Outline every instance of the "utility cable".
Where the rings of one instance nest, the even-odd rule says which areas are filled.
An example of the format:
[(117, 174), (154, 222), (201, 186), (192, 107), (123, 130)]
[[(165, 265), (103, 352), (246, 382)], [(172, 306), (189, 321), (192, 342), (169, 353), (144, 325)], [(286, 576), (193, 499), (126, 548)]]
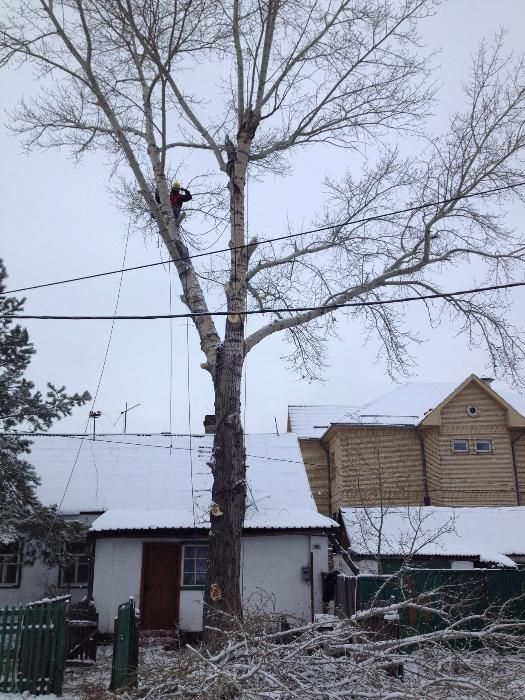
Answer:
[[(257, 241), (257, 245), (261, 245), (296, 238), (310, 234), (375, 221), (402, 214), (420, 211), (427, 208), (445, 205), (465, 199), (489, 195), (525, 186), (525, 181), (511, 185), (502, 186), (449, 198), (429, 202), (358, 219), (354, 219), (304, 231), (294, 234), (289, 234)], [(118, 269), (50, 282), (33, 285), (6, 291), (2, 294), (11, 294), (39, 289), (108, 276), (116, 274), (150, 268), (173, 263), (229, 252), (233, 250), (245, 248), (248, 244), (213, 250), (186, 256), (168, 259), (153, 263)]]
[[(282, 313), (298, 313), (314, 311), (324, 311), (329, 312), (344, 308), (371, 307), (448, 298), (471, 294), (521, 287), (525, 287), (525, 281), (521, 281), (468, 289), (392, 299), (329, 304), (318, 306), (286, 307), (256, 309), (240, 312), (240, 315), (246, 316)], [(217, 317), (228, 316), (228, 311), (208, 311), (206, 312), (191, 312), (175, 314), (125, 315), (104, 316), (100, 315), (87, 316), (77, 315), (42, 315), (4, 314), (3, 318), (34, 320), (156, 320), (178, 318), (194, 318), (212, 316)], [(409, 279), (406, 284), (411, 284)]]
[[(199, 448), (191, 447), (193, 448), (165, 445), (161, 445), (149, 443), (140, 443), (127, 441), (109, 440), (99, 436), (95, 442), (128, 446), (172, 450), (195, 452), (200, 452)], [(22, 433), (14, 431), (4, 432), (0, 432), (1, 435), (29, 435), (33, 437), (56, 438), (88, 440), (92, 439), (85, 435), (38, 433)], [(259, 454), (247, 454), (247, 458), (258, 459), (274, 462), (293, 464), (316, 467), (326, 467), (326, 465), (316, 464), (309, 462), (275, 457)], [(512, 488), (490, 489), (473, 489), (467, 488), (463, 490), (453, 490), (454, 493), (508, 493), (512, 491)], [(198, 435), (192, 435), (193, 438), (201, 439), (206, 436)], [(424, 477), (414, 477), (415, 480), (422, 481)], [(184, 435), (179, 435), (179, 437), (184, 437)], [(362, 427), (371, 427), (365, 425)]]
[[(81, 440), (71, 469), (54, 517), (42, 544), (41, 551), (42, 552), (50, 536), (65, 498), (78, 463), (83, 444), (86, 438), (90, 417), (88, 416), (84, 429), (84, 434)], [(97, 400), (108, 358), (114, 330), (115, 324), (113, 321), (109, 334), (104, 357), (98, 380), (96, 389), (89, 413), (93, 411)], [(119, 304), (123, 280), (123, 273), (121, 273), (114, 309), (115, 315)], [(122, 267), (124, 267), (126, 259), (129, 240), (131, 222), (129, 222), (125, 243), (124, 250)], [(97, 473), (97, 484), (98, 482), (98, 471)]]
[[(173, 399), (173, 319), (170, 319), (169, 334), (169, 342), (170, 346), (169, 357), (169, 425), (170, 435), (173, 431), (172, 420), (173, 409), (172, 411)], [(168, 270), (169, 276), (169, 312), (172, 313), (172, 269), (170, 265)]]

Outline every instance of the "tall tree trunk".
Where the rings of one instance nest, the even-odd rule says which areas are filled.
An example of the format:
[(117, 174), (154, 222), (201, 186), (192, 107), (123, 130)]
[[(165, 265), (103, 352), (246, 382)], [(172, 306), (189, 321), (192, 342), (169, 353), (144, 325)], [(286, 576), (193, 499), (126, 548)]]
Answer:
[[(223, 344), (218, 348), (214, 381), (216, 428), (211, 466), (213, 473), (212, 504), (210, 515), (211, 524), (207, 581), (204, 599), (204, 625), (213, 628), (227, 629), (234, 620), (242, 615), (240, 582), (241, 578), (241, 541), (246, 499), (246, 472), (244, 438), (241, 416), (241, 383), (245, 349), (246, 276), (249, 257), (244, 238), (244, 196), (249, 149), (251, 145), (251, 135), (245, 130), (239, 130), (237, 146), (231, 144), (228, 153), (228, 167), (230, 202), (231, 240), (231, 264), (230, 279), (226, 286), (227, 309), (228, 313)], [(204, 638), (208, 643), (218, 639), (214, 629), (205, 629)]]

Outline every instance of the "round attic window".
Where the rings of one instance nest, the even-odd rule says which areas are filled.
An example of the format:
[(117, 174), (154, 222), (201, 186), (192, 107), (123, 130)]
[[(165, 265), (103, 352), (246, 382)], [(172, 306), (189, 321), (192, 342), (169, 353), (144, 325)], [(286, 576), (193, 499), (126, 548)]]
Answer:
[(479, 409), (476, 405), (472, 404), (471, 404), (466, 407), (466, 410), (467, 414), (471, 417), (477, 417), (479, 414)]

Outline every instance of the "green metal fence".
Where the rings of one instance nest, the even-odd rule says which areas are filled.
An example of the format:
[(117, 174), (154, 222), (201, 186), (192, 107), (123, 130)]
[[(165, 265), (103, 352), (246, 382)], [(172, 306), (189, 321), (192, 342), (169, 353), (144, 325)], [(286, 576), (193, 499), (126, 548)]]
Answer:
[(0, 610), (0, 692), (21, 692), (28, 691), (33, 694), (61, 693), (65, 663), (67, 610), (71, 599), (67, 596), (56, 599), (42, 601), (17, 607), (7, 607)]
[(115, 690), (136, 685), (137, 681), (138, 657), (138, 627), (136, 617), (134, 598), (130, 598), (127, 603), (119, 605), (117, 617), (115, 619), (115, 629), (111, 681), (110, 689)]
[[(510, 617), (525, 620), (525, 570), (492, 570), (406, 569), (393, 576), (358, 576), (356, 588), (356, 610), (378, 607), (407, 600), (413, 600), (428, 608), (446, 609), (454, 619), (458, 619), (491, 611)], [(403, 608), (400, 616), (401, 634), (406, 635), (424, 633), (445, 627), (448, 623), (444, 618), (427, 610), (419, 610), (415, 608)], [(475, 626), (482, 623), (474, 620), (471, 624)]]

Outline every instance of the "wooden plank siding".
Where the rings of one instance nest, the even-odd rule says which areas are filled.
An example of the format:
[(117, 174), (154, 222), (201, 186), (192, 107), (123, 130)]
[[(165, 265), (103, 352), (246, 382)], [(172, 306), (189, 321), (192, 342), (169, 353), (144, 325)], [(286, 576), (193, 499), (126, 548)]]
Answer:
[(415, 505), (423, 503), (423, 485), (421, 447), (416, 431), (411, 429), (353, 426), (333, 428), (330, 443), (330, 452), (333, 456), (332, 509), (336, 511), (343, 506), (378, 505), (382, 503)]
[(332, 512), (330, 509), (329, 478), (328, 456), (326, 451), (319, 440), (307, 439), (309, 440), (299, 440), (300, 447), (311, 489), (318, 511), (324, 515), (330, 517)]
[(514, 441), (514, 452), (516, 464), (516, 474), (519, 487), (520, 499), (520, 505), (525, 506), (525, 431), (521, 430), (517, 430), (511, 432), (511, 440)]
[[(470, 383), (441, 409), (441, 424), (438, 430), (439, 438), (437, 454), (435, 448), (427, 451), (427, 468), (429, 472), (438, 474), (440, 480), (430, 492), (432, 505), (455, 506), (497, 505), (506, 506), (515, 505), (517, 502), (510, 433), (507, 424), (506, 411), (495, 401), (474, 383)], [(475, 439), (492, 439), (493, 452), (489, 454), (475, 454)], [(451, 443), (454, 438), (469, 439), (469, 454), (453, 453)], [(475, 405), (479, 410), (479, 415), (472, 417), (467, 414), (468, 405)], [(435, 440), (435, 435), (431, 435), (430, 441)]]

